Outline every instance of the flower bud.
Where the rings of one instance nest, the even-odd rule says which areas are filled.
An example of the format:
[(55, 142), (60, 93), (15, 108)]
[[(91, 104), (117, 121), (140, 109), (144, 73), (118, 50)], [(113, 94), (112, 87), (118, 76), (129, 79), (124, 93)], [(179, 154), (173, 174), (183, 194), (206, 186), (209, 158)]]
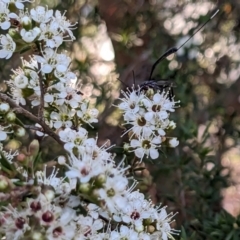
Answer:
[(89, 193), (91, 189), (91, 185), (88, 183), (80, 183), (79, 187), (79, 191), (83, 193)]
[(58, 159), (58, 164), (62, 165), (66, 164), (66, 158), (63, 156), (59, 156)]
[(123, 146), (123, 150), (126, 152), (128, 152), (129, 151), (131, 147), (129, 143), (125, 143)]
[(13, 112), (8, 112), (6, 116), (6, 118), (7, 122), (12, 122), (10, 123), (15, 122), (16, 118), (16, 114)]
[(0, 175), (0, 192), (5, 192), (9, 189), (10, 185), (9, 179), (2, 175)]
[(23, 28), (27, 29), (25, 30), (30, 30), (32, 27), (32, 21), (30, 17), (29, 16), (25, 16), (23, 17), (22, 17), (21, 21)]
[(10, 107), (8, 103), (1, 103), (0, 106), (0, 113), (2, 114), (6, 114), (10, 109)]
[(37, 155), (39, 151), (39, 141), (35, 139), (30, 143), (28, 151), (30, 155), (34, 157), (37, 156)]
[(24, 154), (23, 153), (19, 153), (17, 157), (16, 156), (16, 160), (20, 162), (24, 162), (27, 158), (28, 157)]
[(147, 228), (147, 232), (152, 233), (156, 230), (154, 226), (153, 225), (149, 225)]
[(33, 232), (32, 231), (31, 239), (34, 240), (44, 240), (45, 238), (41, 232), (36, 232), (35, 228)]
[(20, 40), (21, 38), (21, 36), (19, 32), (16, 28), (10, 28), (8, 31), (8, 33), (12, 38), (14, 41)]
[(179, 145), (179, 140), (178, 142), (177, 138), (171, 138), (168, 142), (169, 146), (173, 148), (174, 148)]
[(14, 127), (14, 134), (18, 137), (24, 137), (26, 133), (26, 131), (23, 127), (16, 125)]
[(42, 188), (41, 193), (42, 191), (42, 193), (46, 198), (50, 203), (55, 197), (55, 191), (53, 187), (48, 185), (44, 185)]
[(176, 128), (176, 123), (174, 121), (170, 121), (169, 126), (168, 124), (168, 128), (172, 130)]
[(106, 181), (106, 175), (102, 174), (99, 174), (96, 178), (96, 185), (98, 186), (102, 186)]
[(21, 145), (21, 142), (18, 141), (14, 139), (10, 140), (6, 145), (6, 147), (5, 145), (6, 150), (10, 150), (15, 151), (19, 149)]

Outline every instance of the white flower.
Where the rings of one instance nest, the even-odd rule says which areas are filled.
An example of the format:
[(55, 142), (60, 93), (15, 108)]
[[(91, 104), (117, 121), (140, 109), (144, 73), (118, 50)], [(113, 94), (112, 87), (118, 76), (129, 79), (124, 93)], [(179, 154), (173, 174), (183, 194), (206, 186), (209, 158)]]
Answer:
[(130, 223), (134, 224), (134, 229), (140, 232), (144, 230), (143, 221), (145, 219), (151, 218), (150, 217), (152, 213), (151, 204), (152, 206), (151, 202), (147, 201), (141, 193), (137, 192), (133, 192), (126, 196), (128, 199), (128, 201), (126, 205), (122, 210), (121, 217), (122, 217), (122, 221), (126, 223)]
[(11, 25), (10, 18), (14, 18), (16, 19), (19, 17), (14, 13), (9, 13), (9, 9), (7, 7), (6, 3), (0, 2), (0, 29), (1, 27), (4, 31), (5, 30), (9, 29)]
[(44, 40), (47, 48), (48, 47), (53, 48), (58, 47), (62, 44), (63, 40), (62, 34), (58, 31), (58, 24), (54, 23), (55, 22), (51, 22), (48, 24), (42, 23), (40, 24), (41, 34), (39, 38), (39, 40)]
[(133, 133), (140, 137), (142, 136), (144, 137), (148, 137), (154, 133), (155, 127), (155, 121), (150, 122), (148, 121), (143, 117), (137, 114), (135, 119), (128, 122), (128, 124), (134, 125), (123, 134), (125, 134), (130, 131), (132, 130)]
[(1, 126), (0, 127), (0, 141), (3, 141), (7, 139), (7, 132), (5, 131), (4, 130), (5, 127)]
[(89, 104), (85, 102), (82, 102), (80, 108), (81, 109), (77, 111), (77, 116), (84, 122), (89, 123), (87, 124), (91, 125), (91, 123), (98, 122), (98, 121), (97, 117), (99, 112), (98, 110), (93, 108), (94, 109), (88, 108), (88, 106)]
[(135, 240), (139, 240), (138, 233), (132, 229), (126, 226), (122, 225), (121, 224), (120, 231), (118, 231), (116, 230), (111, 232), (110, 239), (119, 240), (124, 239)]
[(1, 47), (0, 54), (0, 58), (4, 58), (9, 59), (12, 55), (16, 48), (16, 44), (12, 39), (8, 33), (5, 37), (5, 35), (0, 35), (0, 49)]
[(71, 127), (72, 125), (72, 120), (75, 114), (75, 111), (73, 109), (69, 109), (64, 105), (62, 106), (60, 106), (58, 110), (60, 111), (56, 112), (51, 112), (50, 116), (51, 120), (54, 124), (52, 125), (57, 129), (58, 129), (63, 126), (67, 127)]
[(97, 191), (99, 195), (99, 199), (104, 201), (102, 202), (105, 203), (105, 207), (108, 212), (113, 213), (119, 214), (119, 210), (124, 208), (127, 204), (127, 198), (123, 195), (125, 195), (127, 191), (126, 191), (128, 184), (128, 180), (125, 176), (121, 175), (119, 170), (118, 175), (114, 175), (114, 174), (110, 172), (108, 173), (104, 187), (98, 190)]
[(58, 105), (62, 105), (65, 103), (69, 104), (72, 108), (77, 108), (81, 102), (82, 101), (82, 97), (80, 93), (79, 95), (76, 90), (70, 86), (65, 86), (67, 85), (59, 81), (54, 87), (54, 88), (60, 92), (57, 94), (56, 95), (56, 99), (55, 103)]
[(31, 9), (30, 12), (31, 16), (33, 20), (39, 23), (46, 23), (50, 21), (52, 17), (53, 13), (53, 10), (50, 10), (46, 9), (45, 11), (45, 8), (41, 6), (37, 6), (36, 9)]
[(91, 160), (88, 158), (84, 159), (84, 158), (81, 160), (72, 155), (71, 156), (69, 160), (70, 160), (70, 164), (69, 165), (65, 165), (69, 168), (69, 171), (66, 172), (66, 176), (71, 179), (73, 178), (77, 178), (82, 183), (87, 183), (95, 176), (99, 175), (103, 171), (101, 165), (102, 164), (97, 161)]
[(29, 230), (30, 230), (29, 222), (28, 221), (28, 217), (27, 217), (25, 212), (23, 211), (17, 211), (16, 208), (15, 208), (10, 205), (9, 204), (8, 208), (5, 208), (5, 211), (1, 211), (0, 215), (1, 227), (1, 232), (3, 232), (8, 237), (5, 239), (11, 239), (15, 240), (19, 239), (23, 237), (25, 232)]
[(153, 96), (153, 100), (148, 99), (144, 99), (143, 102), (143, 103), (147, 109), (148, 112), (145, 114), (145, 118), (149, 121), (150, 121), (155, 117), (159, 118), (160, 120), (164, 120), (168, 118), (168, 112), (172, 112), (176, 110), (174, 108), (176, 102), (169, 100), (168, 96), (168, 92), (163, 91), (161, 94), (158, 92)]
[[(96, 219), (96, 220), (89, 216), (81, 216), (81, 214), (78, 218), (78, 223), (77, 221), (79, 228), (79, 232), (85, 236), (88, 240), (91, 235), (95, 235), (97, 232), (98, 231), (103, 228), (103, 221), (100, 219)], [(82, 239), (81, 237), (80, 239)]]
[(34, 56), (37, 62), (41, 63), (42, 65), (41, 71), (44, 73), (49, 73), (51, 72), (56, 68), (58, 72), (66, 72), (71, 61), (71, 59), (67, 56), (64, 54), (56, 54), (56, 53), (53, 49), (49, 48), (45, 48), (43, 53), (43, 57), (36, 55)]
[[(157, 220), (156, 229), (159, 231), (155, 233), (158, 234), (161, 236), (162, 240), (168, 240), (169, 238), (173, 238), (172, 234), (176, 234), (180, 231), (175, 230), (171, 228), (170, 224), (172, 221), (172, 219), (175, 215), (171, 213), (169, 214), (167, 214), (165, 207), (158, 209), (158, 212), (156, 216), (156, 222)], [(153, 239), (155, 238), (150, 238)], [(159, 233), (160, 231), (160, 235)]]
[(53, 166), (51, 174), (47, 174), (47, 168), (45, 164), (44, 169), (44, 171), (37, 171), (36, 174), (37, 182), (40, 184), (48, 185), (53, 187), (57, 193), (63, 193), (63, 192), (64, 178), (60, 177), (57, 177), (58, 172), (59, 170), (54, 167)]
[(55, 69), (54, 72), (54, 74), (61, 82), (66, 83), (76, 82), (77, 77), (76, 76), (73, 72), (69, 72), (68, 70), (64, 72), (60, 72), (56, 70), (58, 69)]
[(46, 233), (47, 239), (50, 240), (58, 240), (73, 239), (74, 235), (75, 237), (76, 225), (72, 223), (74, 223), (74, 221), (70, 222), (73, 224), (67, 224), (63, 222), (58, 221), (54, 221), (47, 230)]
[(17, 88), (23, 89), (27, 87), (28, 83), (28, 79), (25, 75), (21, 74), (17, 75), (14, 79), (14, 83)]
[(53, 21), (58, 24), (59, 27), (62, 32), (63, 33), (67, 32), (69, 35), (71, 39), (71, 40), (75, 40), (75, 38), (72, 32), (73, 29), (75, 29), (75, 25), (77, 24), (71, 24), (66, 18), (63, 13), (63, 15), (61, 15), (61, 12), (57, 10), (55, 13), (55, 16)]
[(8, 4), (11, 3), (15, 3), (15, 6), (19, 9), (24, 9), (24, 5), (23, 2), (32, 2), (35, 0), (2, 0), (0, 1), (4, 2)]
[(64, 142), (75, 142), (79, 145), (83, 143), (87, 136), (87, 131), (83, 128), (79, 128), (79, 130), (77, 131), (69, 128), (65, 128), (65, 129), (60, 131), (59, 133), (60, 139)]
[(22, 37), (22, 38), (25, 42), (30, 43), (36, 40), (37, 38), (41, 33), (41, 31), (38, 27), (34, 27), (34, 28), (28, 31), (24, 29), (22, 29), (20, 33)]
[(159, 154), (156, 148), (160, 146), (161, 141), (160, 137), (144, 137), (137, 140), (135, 139), (131, 140), (130, 145), (135, 149), (134, 152), (137, 157), (141, 159), (145, 156), (143, 155), (147, 155), (148, 158), (149, 154), (151, 158), (154, 159), (158, 158)]
[(169, 143), (170, 147), (174, 148), (175, 147), (179, 145), (179, 140), (178, 142), (177, 138), (171, 138), (168, 143)]
[(124, 111), (124, 120), (127, 121), (131, 120), (136, 118), (136, 114), (139, 113), (141, 102), (145, 96), (141, 93), (138, 92), (140, 91), (135, 91), (133, 88), (132, 91), (128, 90), (127, 92), (122, 91), (122, 93), (124, 96), (124, 98), (120, 98), (120, 100), (123, 102), (118, 105), (118, 107), (119, 109)]

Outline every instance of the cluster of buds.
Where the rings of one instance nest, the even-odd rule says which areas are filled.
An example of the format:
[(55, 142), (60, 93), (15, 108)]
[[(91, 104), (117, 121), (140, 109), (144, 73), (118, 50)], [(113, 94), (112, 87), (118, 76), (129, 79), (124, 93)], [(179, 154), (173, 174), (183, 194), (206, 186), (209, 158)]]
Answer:
[[(135, 189), (137, 185), (136, 181), (130, 186), (127, 174), (129, 167), (124, 165), (124, 158), (119, 164), (115, 163), (114, 154), (109, 153), (107, 146), (98, 147), (96, 138), (89, 138), (88, 133), (84, 126), (97, 122), (98, 110), (90, 106), (89, 101), (78, 88), (76, 75), (70, 70), (71, 60), (69, 56), (64, 53), (58, 53), (58, 47), (65, 41), (71, 41), (75, 39), (72, 32), (74, 26), (59, 11), (54, 12), (44, 7), (39, 6), (30, 10), (26, 9), (23, 3), (32, 0), (0, 0), (0, 28), (7, 33), (0, 35), (0, 58), (9, 59), (14, 52), (26, 51), (34, 45), (38, 50), (27, 61), (22, 59), (22, 66), (14, 70), (12, 75), (5, 81), (9, 89), (6, 94), (0, 93), (0, 152), (1, 156), (0, 177), (0, 198), (5, 204), (1, 207), (0, 218), (0, 236), (8, 240), (29, 239), (40, 240), (44, 239), (57, 240), (97, 239), (167, 240), (178, 232), (170, 227), (174, 214), (167, 214), (165, 207), (157, 207), (141, 193)], [(133, 90), (125, 93), (119, 108), (124, 111), (124, 119), (130, 127), (128, 131), (131, 138), (130, 145), (137, 157), (142, 159), (145, 154), (155, 160), (159, 156), (158, 149), (163, 142), (173, 147), (177, 146), (178, 142), (175, 138), (166, 137), (167, 131), (175, 127), (175, 123), (169, 120), (169, 113), (174, 111), (176, 102), (169, 99), (167, 92), (150, 93)], [(58, 161), (53, 164), (58, 165), (59, 169), (54, 166), (48, 167), (43, 164), (38, 139), (47, 136), (53, 137), (65, 150), (65, 154), (58, 157)], [(25, 128), (31, 129), (38, 136), (26, 147), (15, 146), (11, 141), (16, 137), (23, 137), (26, 133)], [(28, 119), (28, 124), (24, 125), (18, 117), (20, 113)], [(31, 104), (31, 112), (25, 106)], [(29, 121), (35, 123), (29, 126)]]

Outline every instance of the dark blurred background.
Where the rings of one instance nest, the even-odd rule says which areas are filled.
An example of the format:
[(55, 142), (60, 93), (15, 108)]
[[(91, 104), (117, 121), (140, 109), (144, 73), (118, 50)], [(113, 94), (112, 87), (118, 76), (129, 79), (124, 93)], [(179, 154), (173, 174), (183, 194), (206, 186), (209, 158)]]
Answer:
[[(73, 22), (78, 22), (77, 28), (73, 31), (76, 37), (76, 42), (68, 42), (62, 46), (62, 50), (69, 51), (73, 59), (72, 68), (77, 74), (84, 94), (92, 95), (92, 103), (96, 105), (100, 111), (99, 123), (95, 130), (88, 128), (94, 136), (98, 130), (100, 144), (109, 139), (112, 144), (121, 145), (123, 140), (118, 136), (123, 132), (120, 126), (120, 114), (112, 104), (116, 104), (121, 90), (133, 84), (133, 70), (137, 84), (140, 84), (149, 78), (150, 70), (153, 63), (170, 47), (179, 46), (191, 35), (196, 27), (202, 24), (218, 9), (220, 10), (217, 16), (213, 19), (182, 48), (175, 54), (170, 56), (159, 64), (154, 74), (155, 79), (171, 79), (174, 83), (174, 89), (175, 99), (181, 101), (180, 106), (172, 115), (172, 119), (176, 121), (177, 127), (171, 135), (178, 137), (180, 144), (176, 149), (164, 149), (158, 160), (146, 163), (146, 169), (139, 174), (141, 181), (139, 187), (145, 194), (150, 196), (155, 203), (161, 203), (168, 206), (169, 211), (178, 212), (174, 225), (176, 229), (182, 229), (182, 234), (178, 238), (184, 239), (235, 240), (240, 239), (240, 190), (239, 186), (240, 170), (240, 144), (239, 140), (240, 130), (240, 83), (239, 79), (240, 47), (239, 39), (240, 35), (240, 0), (221, 1), (165, 0), (66, 0), (62, 1), (52, 0), (50, 1), (40, 1), (42, 5), (47, 5), (51, 8), (63, 11), (67, 10), (66, 16)], [(2, 80), (8, 80), (11, 68), (16, 68), (19, 64), (17, 56), (8, 61), (0, 61), (0, 75)], [(43, 145), (44, 151), (48, 152), (49, 145)]]

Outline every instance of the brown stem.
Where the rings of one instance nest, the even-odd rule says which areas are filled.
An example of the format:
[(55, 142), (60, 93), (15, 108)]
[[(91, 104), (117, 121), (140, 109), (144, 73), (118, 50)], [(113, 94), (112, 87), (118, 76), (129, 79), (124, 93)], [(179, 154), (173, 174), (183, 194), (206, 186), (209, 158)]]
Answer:
[[(43, 78), (40, 70), (39, 75), (39, 79), (40, 95), (40, 104), (38, 114), (38, 116), (41, 120), (42, 121), (44, 122), (44, 118), (43, 114), (44, 110), (44, 97), (45, 91), (44, 93)], [(38, 65), (39, 70), (41, 69), (41, 65), (39, 62)]]
[(15, 112), (21, 114), (26, 117), (33, 121), (33, 122), (37, 123), (41, 125), (45, 133), (47, 134), (57, 141), (62, 147), (63, 143), (60, 139), (58, 135), (46, 124), (42, 118), (39, 118), (34, 115), (33, 114), (22, 107), (16, 104), (14, 100), (13, 100), (5, 94), (1, 93), (0, 94), (0, 99), (6, 102), (13, 108), (14, 108)]

